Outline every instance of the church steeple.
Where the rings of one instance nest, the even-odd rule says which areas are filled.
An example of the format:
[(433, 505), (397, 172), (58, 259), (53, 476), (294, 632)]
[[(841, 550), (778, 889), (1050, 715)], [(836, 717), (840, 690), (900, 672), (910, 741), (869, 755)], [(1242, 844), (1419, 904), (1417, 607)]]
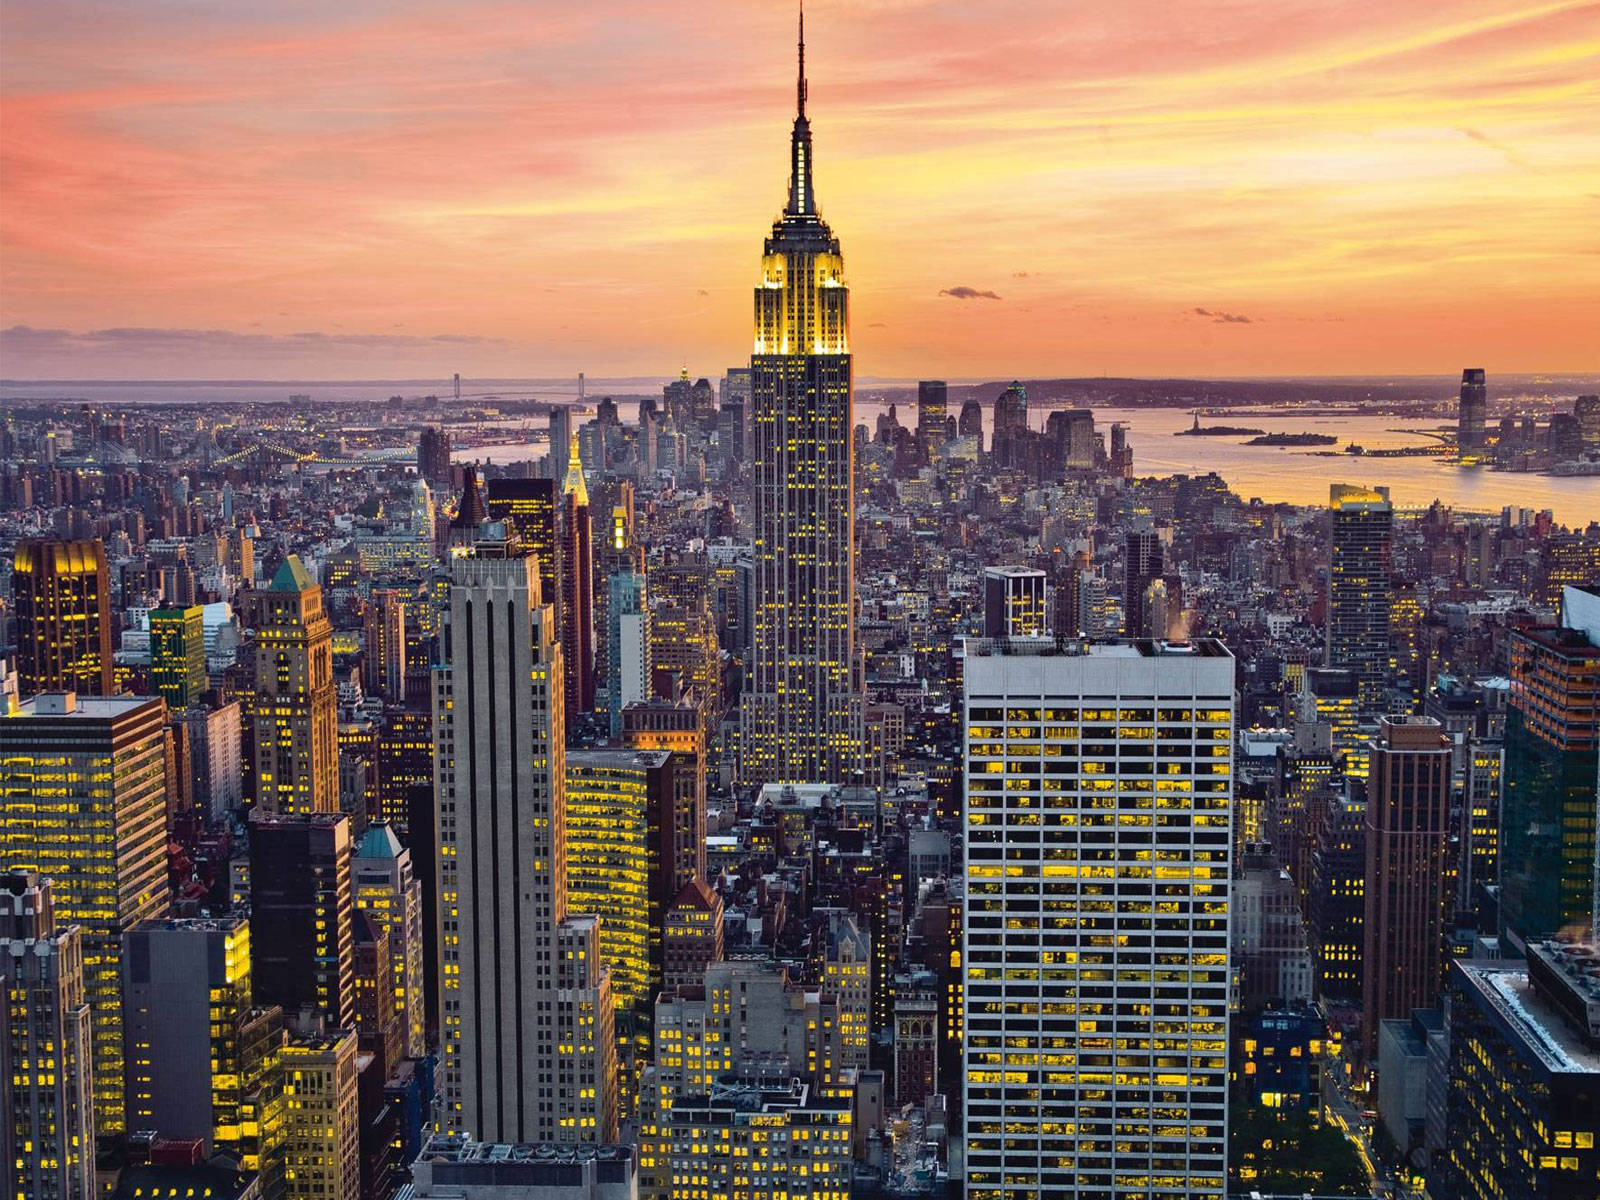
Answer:
[(804, 19), (802, 2), (799, 17), (797, 91), (797, 111), (791, 139), (791, 175), (788, 202), (784, 214), (789, 217), (816, 216), (816, 211), (812, 182), (811, 139), (806, 111), (807, 85), (805, 68)]

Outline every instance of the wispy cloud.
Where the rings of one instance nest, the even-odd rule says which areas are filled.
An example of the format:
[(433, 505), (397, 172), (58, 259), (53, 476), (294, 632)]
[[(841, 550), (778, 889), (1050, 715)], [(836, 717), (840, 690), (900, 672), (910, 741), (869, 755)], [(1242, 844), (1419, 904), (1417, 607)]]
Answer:
[(991, 290), (985, 290), (963, 285), (959, 285), (940, 289), (939, 296), (962, 300), (981, 299), (990, 300), (1001, 300), (1002, 296)]
[(1216, 310), (1212, 310), (1201, 307), (1195, 307), (1190, 310), (1192, 315), (1210, 319), (1213, 323), (1236, 324), (1253, 324), (1255, 320), (1247, 315)]

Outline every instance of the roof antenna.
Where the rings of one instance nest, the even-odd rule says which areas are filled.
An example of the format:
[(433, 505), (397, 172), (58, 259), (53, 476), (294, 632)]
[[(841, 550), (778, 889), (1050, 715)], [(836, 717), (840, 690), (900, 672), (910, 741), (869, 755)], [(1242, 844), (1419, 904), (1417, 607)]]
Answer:
[(807, 94), (807, 86), (805, 74), (805, 57), (803, 0), (800, 0), (799, 9), (798, 69), (797, 88), (797, 107), (799, 116), (804, 117)]

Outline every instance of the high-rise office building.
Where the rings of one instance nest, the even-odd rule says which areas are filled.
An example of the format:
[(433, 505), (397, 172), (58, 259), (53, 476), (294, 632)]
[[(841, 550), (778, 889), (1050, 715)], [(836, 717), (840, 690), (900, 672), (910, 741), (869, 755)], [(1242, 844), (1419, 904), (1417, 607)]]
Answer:
[(1358, 680), (1362, 708), (1377, 707), (1390, 675), (1390, 636), (1392, 510), (1386, 489), (1373, 490), (1335, 483), (1330, 489), (1330, 553), (1326, 623), (1326, 665), (1352, 671)]
[(1125, 543), (1123, 599), (1125, 615), (1124, 627), (1127, 637), (1165, 636), (1165, 629), (1152, 636), (1148, 626), (1146, 604), (1150, 585), (1162, 575), (1165, 560), (1164, 549), (1158, 533), (1153, 530), (1140, 530), (1127, 533)]
[(287, 556), (268, 586), (256, 594), (255, 689), (253, 711), (256, 806), (261, 812), (286, 814), (329, 813), (338, 811), (337, 689), (332, 672), (332, 625), (324, 608), (322, 591), (297, 556)]
[(358, 1039), (353, 1029), (339, 1029), (321, 1033), (291, 1034), (283, 1048), (284, 1118), (283, 1156), (285, 1181), (284, 1200), (340, 1200), (361, 1195)]
[(16, 612), (18, 692), (24, 697), (47, 691), (71, 691), (91, 695), (115, 694), (109, 573), (103, 544), (99, 541), (28, 540), (17, 543), (11, 587)]
[(1576, 1200), (1595, 1196), (1600, 1173), (1600, 983), (1596, 965), (1600, 950), (1592, 943), (1533, 943), (1525, 962), (1455, 962), (1451, 967), (1452, 1002), (1448, 1009), (1447, 1147), (1428, 1174), (1429, 1194), (1456, 1200)]
[(410, 850), (401, 845), (392, 828), (382, 821), (369, 826), (356, 846), (351, 862), (354, 905), (382, 928), (388, 939), (392, 985), (388, 993), (400, 1022), (404, 1056), (420, 1058), (426, 1053), (424, 987), (424, 932), (421, 881), (415, 877)]
[(652, 662), (651, 651), (650, 616), (646, 592), (646, 575), (628, 567), (613, 574), (607, 580), (607, 707), (613, 741), (619, 739), (622, 732), (624, 710), (631, 704), (642, 702), (650, 696)]
[(90, 1009), (86, 999), (81, 929), (76, 925), (57, 925), (50, 881), (29, 872), (15, 870), (0, 878), (0, 1014), (6, 1023), (0, 1033), (0, 1147), (6, 1155), (0, 1173), (7, 1197), (16, 1200), (92, 1200), (94, 1195), (95, 1130), (93, 1120)]
[(353, 896), (351, 870), (352, 835), (348, 816), (331, 813), (280, 815), (256, 812), (250, 817), (250, 911), (254, 1002), (259, 1006), (278, 1005), (291, 1018), (307, 1008), (322, 1013), (330, 1025), (348, 1029), (353, 1023)]
[[(559, 635), (563, 619), (562, 607), (563, 579), (565, 571), (561, 526), (563, 503), (560, 480), (554, 477), (533, 479), (496, 478), (489, 481), (486, 506), (490, 520), (509, 522), (525, 551), (537, 561), (542, 602), (552, 607)], [(570, 434), (559, 444), (570, 448)]]
[(859, 769), (862, 737), (861, 684), (856, 651), (853, 404), (846, 287), (839, 241), (816, 211), (802, 39), (788, 201), (765, 243), (760, 286), (755, 290), (755, 351), (751, 360), (753, 387), (756, 602), (753, 673), (742, 707), (741, 772), (749, 782), (843, 782)]
[(1034, 638), (1047, 635), (1049, 621), (1046, 600), (1046, 574), (1041, 570), (1018, 567), (988, 567), (983, 572), (983, 636), (990, 639), (1019, 637)]
[(149, 920), (124, 934), (124, 1017), (127, 1043), (128, 1119), (131, 1130), (154, 1130), (164, 1138), (200, 1141), (205, 1154), (220, 1152), (237, 1156), (248, 1170), (263, 1172), (276, 1186), (281, 1125), (279, 1059), (281, 1019), (276, 1010), (255, 1009), (252, 1002), (250, 925), (243, 915), (208, 919)]
[(1226, 1187), (1230, 851), (1233, 789), (1234, 661), (1218, 642), (1097, 644), (1070, 654), (1044, 638), (1032, 643), (967, 641), (965, 667), (967, 882), (963, 944), (967, 1194), (975, 1200), (1095, 1196), (1221, 1198)]
[(181, 711), (197, 705), (208, 684), (202, 605), (194, 605), (183, 608), (160, 608), (151, 611), (149, 618), (151, 681), (155, 693), (165, 699), (170, 710)]
[(0, 861), (10, 869), (31, 871), (51, 880), (56, 921), (81, 928), (86, 992), (92, 1015), (95, 1131), (100, 1137), (125, 1132), (122, 1001), (122, 933), (141, 920), (165, 915), (170, 900), (167, 869), (165, 705), (159, 698), (79, 697), (70, 693), (41, 693), (0, 718)]
[(658, 874), (671, 860), (672, 829), (662, 823), (672, 813), (672, 754), (666, 751), (594, 750), (566, 754), (566, 853), (568, 904), (574, 911), (601, 913), (600, 949), (610, 973), (618, 1033), (625, 1039), (647, 1032), (652, 986), (659, 987), (662, 972), (661, 949), (665, 912), (679, 890), (671, 879), (660, 880)]
[(617, 1116), (615, 1031), (610, 979), (600, 952), (599, 917), (568, 915), (564, 670), (552, 609), (542, 603), (537, 567), (514, 543), (483, 541), (451, 564), (450, 605), (439, 669), (435, 671), (436, 804), (438, 841), (442, 1121), (446, 1128), (500, 1141), (609, 1141), (615, 1134)]
[(562, 524), (563, 554), (561, 620), (560, 627), (566, 683), (566, 710), (570, 716), (593, 711), (595, 695), (594, 662), (594, 606), (593, 531), (587, 488), (578, 449), (577, 435), (572, 436), (563, 491)]
[(1375, 1061), (1381, 1021), (1407, 1018), (1414, 1009), (1433, 1007), (1443, 986), (1443, 950), (1446, 926), (1454, 896), (1450, 856), (1452, 781), (1452, 749), (1439, 721), (1432, 717), (1384, 717), (1371, 744), (1366, 811), (1366, 862), (1363, 1021), (1363, 1050), (1368, 1061)]
[(450, 490), (453, 486), (451, 471), (451, 438), (443, 428), (429, 426), (422, 429), (418, 446), (418, 472), (432, 488)]
[(395, 705), (405, 701), (407, 601), (399, 590), (391, 588), (374, 589), (368, 600), (363, 616), (364, 643), (363, 686), (366, 691)]
[(1486, 374), (1483, 368), (1470, 368), (1463, 371), (1459, 397), (1458, 420), (1458, 447), (1463, 454), (1480, 449), (1484, 446), (1487, 411)]
[(1563, 628), (1516, 630), (1510, 640), (1511, 683), (1506, 715), (1500, 822), (1500, 928), (1513, 944), (1573, 929), (1592, 930), (1596, 922), (1595, 883), (1597, 866), (1596, 793), (1600, 759), (1600, 614), (1585, 618), (1587, 608), (1600, 608), (1600, 598), (1568, 587)]
[(948, 390), (945, 381), (925, 380), (918, 383), (918, 417), (916, 435), (919, 446), (926, 457), (931, 460), (937, 456), (946, 439), (947, 427), (947, 406)]

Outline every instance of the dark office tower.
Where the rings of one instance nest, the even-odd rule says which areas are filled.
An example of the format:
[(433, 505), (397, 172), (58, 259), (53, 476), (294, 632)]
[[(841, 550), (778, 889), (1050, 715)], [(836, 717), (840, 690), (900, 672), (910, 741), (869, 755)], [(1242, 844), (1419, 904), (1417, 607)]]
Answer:
[(1600, 1175), (1600, 1009), (1600, 945), (1548, 943), (1529, 946), (1527, 961), (1456, 962), (1451, 969), (1452, 1003), (1448, 1006), (1447, 1147), (1429, 1171), (1429, 1194), (1461, 1200), (1592, 1200)]
[(468, 466), (464, 473), (462, 493), (455, 514), (451, 519), (449, 536), (452, 545), (469, 544), (478, 537), (481, 526), (488, 517), (476, 468)]
[(984, 615), (983, 636), (987, 638), (1042, 637), (1047, 633), (1046, 574), (1040, 570), (1018, 567), (992, 567), (985, 569), (983, 577), (984, 599)]
[[(1565, 629), (1515, 631), (1510, 640), (1511, 685), (1507, 709), (1500, 839), (1501, 931), (1514, 945), (1571, 928), (1593, 929), (1595, 915), (1597, 753), (1600, 749), (1600, 640), (1569, 602)], [(1569, 587), (1568, 599), (1589, 594)]]
[(256, 806), (264, 812), (285, 814), (338, 811), (337, 689), (332, 673), (332, 626), (323, 604), (323, 592), (296, 555), (289, 555), (266, 587), (255, 598), (256, 625), (254, 727)]
[(595, 703), (594, 646), (594, 574), (592, 545), (593, 531), (587, 489), (579, 454), (578, 439), (573, 435), (564, 485), (562, 529), (561, 633), (566, 671), (567, 710), (570, 716), (593, 711)]
[(405, 695), (407, 603), (402, 593), (395, 588), (374, 589), (368, 600), (364, 614), (363, 679), (364, 689), (392, 704), (403, 704)]
[(1028, 416), (1028, 403), (1026, 389), (1020, 382), (1015, 381), (1002, 391), (995, 401), (992, 437), (992, 451), (1005, 463), (1012, 463), (1016, 457), (1015, 444), (1026, 438), (1029, 431)]
[(99, 541), (29, 540), (20, 541), (16, 546), (12, 587), (16, 613), (18, 690), (23, 697), (46, 691), (73, 691), (87, 695), (111, 695), (115, 693), (109, 574), (103, 544)]
[(248, 1170), (262, 1170), (263, 1158), (277, 1159), (277, 1061), (275, 1053), (260, 1053), (253, 1044), (264, 1031), (257, 1027), (267, 1014), (252, 1004), (250, 926), (245, 916), (232, 915), (213, 919), (149, 920), (124, 934), (124, 1018), (127, 1036), (129, 1126), (135, 1130), (157, 1130), (163, 1138), (200, 1141), (205, 1154), (223, 1152), (239, 1157)]
[(5, 1157), (0, 1173), (8, 1200), (93, 1200), (95, 1132), (93, 1120), (90, 1011), (85, 992), (81, 928), (56, 921), (50, 881), (20, 870), (0, 878), (0, 1014), (6, 1023), (0, 1033), (0, 1119)]
[(1125, 543), (1124, 574), (1124, 588), (1125, 632), (1128, 637), (1164, 636), (1164, 630), (1152, 635), (1147, 628), (1146, 599), (1150, 584), (1161, 577), (1164, 567), (1164, 549), (1158, 534), (1152, 530), (1128, 532)]
[(981, 403), (977, 398), (973, 397), (964, 402), (959, 413), (958, 437), (977, 437), (981, 443), (983, 433), (983, 411)]
[(1081, 551), (1074, 554), (1069, 561), (1058, 568), (1053, 590), (1052, 633), (1058, 638), (1075, 638), (1086, 635), (1083, 607), (1084, 579), (1092, 570), (1090, 554)]
[(1377, 736), (1371, 742), (1366, 825), (1366, 881), (1362, 1046), (1367, 1061), (1374, 1061), (1383, 1020), (1407, 1018), (1413, 1009), (1433, 1007), (1444, 984), (1442, 952), (1446, 921), (1453, 896), (1449, 875), (1452, 744), (1435, 717), (1382, 717)]
[(254, 1000), (257, 1006), (278, 1005), (291, 1015), (309, 1007), (323, 1013), (331, 1026), (350, 1029), (354, 1020), (352, 842), (348, 816), (330, 813), (275, 815), (254, 813), (249, 824), (251, 928)]
[(1330, 489), (1330, 552), (1326, 632), (1326, 666), (1353, 671), (1358, 681), (1362, 708), (1370, 710), (1378, 706), (1390, 674), (1390, 631), (1392, 510), (1386, 489), (1373, 490), (1335, 483)]
[(1600, 448), (1600, 395), (1586, 394), (1576, 397), (1573, 414), (1577, 421), (1582, 445), (1590, 449)]
[(757, 572), (754, 650), (750, 687), (742, 707), (742, 774), (749, 781), (843, 781), (859, 769), (863, 724), (856, 649), (852, 358), (849, 351), (848, 296), (839, 241), (816, 211), (802, 35), (788, 202), (765, 242), (761, 284), (755, 289), (755, 352), (752, 358), (754, 441), (754, 548)]
[(936, 457), (945, 440), (947, 419), (947, 386), (944, 381), (926, 380), (918, 383), (918, 418), (916, 434), (919, 445), (924, 455), (929, 459)]
[(451, 443), (449, 434), (440, 427), (423, 427), (419, 440), (418, 459), (418, 472), (431, 487), (438, 489), (448, 489), (451, 485)]
[(194, 605), (184, 608), (161, 608), (152, 610), (149, 616), (151, 679), (155, 692), (166, 700), (170, 710), (181, 711), (196, 705), (208, 685), (204, 638), (203, 607)]
[(138, 921), (165, 914), (169, 901), (165, 830), (166, 783), (165, 706), (160, 699), (77, 697), (70, 693), (43, 693), (0, 716), (0, 863), (51, 879), (57, 922), (82, 927), (85, 988), (92, 1013), (95, 1129), (100, 1136), (124, 1133), (123, 1036), (121, 1009), (123, 932)]
[(717, 429), (718, 449), (724, 476), (731, 476), (746, 459), (747, 425), (746, 402), (742, 399), (724, 399), (719, 410)]
[(554, 606), (558, 629), (561, 625), (560, 600), (564, 567), (560, 531), (561, 500), (558, 481), (553, 478), (525, 479), (496, 478), (488, 481), (487, 514), (490, 520), (510, 522), (523, 548), (537, 560), (541, 592), (545, 602)]
[(1464, 453), (1479, 449), (1484, 445), (1487, 407), (1485, 370), (1480, 368), (1470, 368), (1463, 371), (1459, 402), (1458, 421), (1458, 448)]
[(434, 671), (438, 910), (442, 1123), (445, 1129), (497, 1141), (608, 1141), (616, 1132), (616, 1044), (610, 979), (600, 954), (600, 917), (568, 914), (564, 689), (562, 655), (550, 607), (541, 604), (537, 570), (513, 543), (484, 541), (451, 563), (450, 603), (439, 668)]

